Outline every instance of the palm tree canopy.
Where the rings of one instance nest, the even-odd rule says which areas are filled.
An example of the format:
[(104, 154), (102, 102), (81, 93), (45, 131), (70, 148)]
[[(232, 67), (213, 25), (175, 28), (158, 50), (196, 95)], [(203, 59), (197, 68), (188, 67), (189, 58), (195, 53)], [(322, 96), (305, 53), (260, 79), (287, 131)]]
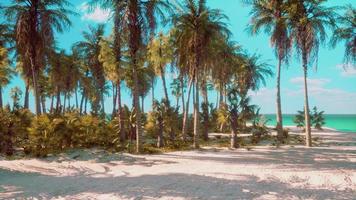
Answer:
[(315, 62), (318, 55), (319, 46), (325, 42), (327, 37), (327, 28), (334, 29), (336, 22), (335, 17), (336, 15), (335, 10), (338, 8), (332, 7), (325, 7), (326, 0), (290, 0), (288, 3), (288, 8), (287, 8), (289, 19), (289, 23), (291, 31), (291, 37), (293, 38), (296, 49), (299, 55), (304, 52), (307, 59), (309, 63)]
[(289, 37), (288, 28), (287, 4), (285, 0), (245, 0), (246, 4), (252, 5), (252, 9), (250, 13), (252, 17), (247, 29), (250, 34), (255, 34), (259, 33), (262, 28), (266, 33), (270, 35), (270, 41), (275, 50), (276, 57), (282, 60), (287, 61), (290, 53), (291, 41)]
[(351, 63), (355, 64), (356, 60), (356, 9), (351, 6), (353, 5), (347, 5), (348, 6), (344, 7), (345, 10), (345, 14), (337, 17), (338, 24), (339, 24), (337, 28), (334, 32), (331, 42), (331, 46), (335, 47), (338, 42), (343, 41), (345, 42), (345, 55), (344, 57), (345, 63)]

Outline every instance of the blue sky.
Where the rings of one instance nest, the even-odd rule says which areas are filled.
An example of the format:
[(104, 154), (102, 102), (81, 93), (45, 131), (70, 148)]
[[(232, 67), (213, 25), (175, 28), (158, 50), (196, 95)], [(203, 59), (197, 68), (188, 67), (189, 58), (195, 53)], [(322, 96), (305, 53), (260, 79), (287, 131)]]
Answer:
[[(327, 46), (321, 47), (319, 54), (318, 69), (309, 69), (309, 88), (310, 106), (316, 106), (330, 114), (356, 114), (356, 69), (349, 66), (345, 72), (342, 64), (344, 52), (344, 48), (343, 44), (339, 44), (335, 49), (331, 49)], [(207, 0), (209, 7), (221, 9), (229, 18), (228, 25), (233, 34), (233, 39), (243, 46), (247, 50), (251, 53), (261, 54), (262, 58), (275, 67), (277, 62), (274, 56), (273, 50), (270, 45), (268, 36), (262, 33), (257, 36), (250, 36), (244, 31), (249, 21), (249, 16), (250, 8), (243, 5), (240, 0)], [(106, 23), (107, 34), (109, 34), (112, 24), (109, 18), (109, 13), (98, 8), (92, 13), (88, 13), (85, 0), (70, 1), (73, 5), (73, 9), (77, 10), (79, 16), (71, 16), (73, 24), (70, 30), (62, 34), (57, 34), (56, 37), (59, 47), (69, 50), (72, 44), (82, 39), (81, 32), (87, 30), (89, 25), (100, 23)], [(282, 91), (282, 107), (283, 113), (295, 113), (303, 108), (303, 100), (302, 71), (299, 59), (293, 56), (289, 65), (284, 67), (282, 71), (281, 85)], [(251, 93), (253, 102), (261, 107), (262, 113), (275, 113), (275, 78), (269, 78), (266, 87), (261, 88), (258, 92)], [(15, 86), (20, 86), (24, 91), (24, 83), (19, 77), (15, 77), (9, 86), (5, 88), (4, 103), (11, 102), (9, 95), (10, 89)], [(333, 6), (337, 6), (349, 4), (356, 5), (356, 1), (352, 0), (329, 0), (328, 5)], [(155, 92), (156, 98), (159, 99), (163, 96), (163, 92), (160, 79), (158, 79)], [(131, 100), (129, 90), (125, 88), (123, 99), (125, 104), (131, 105)], [(111, 96), (106, 96), (106, 111), (110, 112), (112, 105)], [(151, 103), (151, 93), (146, 97), (145, 106), (145, 110), (149, 110)], [(211, 92), (210, 99), (215, 100), (217, 95)], [(35, 101), (31, 97), (30, 102), (32, 109)], [(166, 76), (170, 81), (174, 75), (171, 74)]]

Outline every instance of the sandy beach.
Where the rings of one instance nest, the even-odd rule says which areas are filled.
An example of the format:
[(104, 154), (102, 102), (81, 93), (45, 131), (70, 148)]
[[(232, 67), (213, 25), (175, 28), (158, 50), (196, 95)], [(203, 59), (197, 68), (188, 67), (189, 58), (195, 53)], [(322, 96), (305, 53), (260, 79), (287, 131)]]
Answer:
[[(153, 155), (110, 154), (101, 150), (81, 150), (42, 159), (0, 160), (0, 199), (146, 199), (321, 199), (355, 199), (356, 195), (356, 133), (343, 133), (327, 129), (323, 131), (314, 132), (312, 136), (321, 138), (321, 144), (316, 147), (308, 148), (301, 145), (292, 146), (288, 145), (277, 148), (269, 145), (252, 147), (251, 151), (244, 148), (235, 150), (205, 147), (201, 150), (195, 151), (184, 151)], [(295, 134), (300, 134), (300, 131), (294, 130)]]

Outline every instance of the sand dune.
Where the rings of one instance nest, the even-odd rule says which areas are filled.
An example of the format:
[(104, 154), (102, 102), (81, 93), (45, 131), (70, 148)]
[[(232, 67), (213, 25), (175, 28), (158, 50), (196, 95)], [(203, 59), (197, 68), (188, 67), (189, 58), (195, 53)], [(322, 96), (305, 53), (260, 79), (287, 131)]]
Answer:
[(347, 134), (331, 130), (314, 133), (314, 136), (322, 137), (323, 145), (311, 148), (306, 148), (302, 146), (285, 146), (277, 149), (271, 146), (258, 146), (249, 151), (245, 149), (236, 150), (207, 148), (197, 151), (188, 151), (167, 153), (158, 155), (150, 155), (110, 154), (100, 150), (83, 150), (44, 159), (0, 160), (0, 199), (21, 199), (26, 198), (49, 199), (225, 199), (356, 199), (356, 134), (352, 133)]

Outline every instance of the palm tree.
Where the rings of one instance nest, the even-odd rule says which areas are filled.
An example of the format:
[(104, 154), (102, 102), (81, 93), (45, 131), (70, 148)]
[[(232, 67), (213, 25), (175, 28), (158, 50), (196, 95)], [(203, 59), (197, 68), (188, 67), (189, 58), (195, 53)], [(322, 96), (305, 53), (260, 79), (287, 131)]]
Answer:
[(10, 67), (10, 63), (9, 56), (8, 48), (12, 41), (12, 32), (10, 29), (10, 25), (6, 24), (0, 24), (0, 109), (3, 107), (2, 90), (5, 86), (9, 84), (11, 79), (14, 74), (14, 70)]
[(166, 3), (162, 0), (149, 0), (145, 1), (137, 0), (127, 0), (126, 9), (125, 20), (127, 24), (128, 34), (128, 43), (129, 55), (133, 77), (134, 87), (133, 94), (134, 110), (136, 114), (136, 151), (141, 153), (141, 140), (142, 134), (141, 117), (141, 113), (139, 103), (139, 81), (138, 76), (139, 52), (143, 45), (143, 39), (147, 34), (145, 27), (148, 27), (152, 32), (155, 27), (157, 15), (163, 15), (161, 8), (166, 8)]
[(162, 34), (164, 33), (159, 33), (158, 37), (156, 39), (152, 39), (148, 47), (148, 59), (150, 63), (153, 67), (156, 74), (160, 76), (161, 76), (162, 81), (164, 90), (165, 98), (169, 101), (167, 86), (165, 77), (166, 65), (171, 62), (172, 58), (172, 48), (170, 42), (170, 36), (166, 36)]
[(1, 41), (0, 44), (0, 109), (4, 108), (3, 107), (2, 90), (5, 86), (9, 84), (13, 74), (14, 74), (14, 72), (10, 67), (10, 65), (8, 57), (8, 52), (6, 48), (1, 45)]
[(270, 65), (264, 61), (261, 61), (261, 56), (254, 54), (250, 56), (251, 55), (245, 54), (241, 54), (236, 58), (237, 60), (237, 65), (240, 65), (236, 75), (237, 76), (236, 81), (238, 82), (239, 92), (240, 94), (247, 95), (248, 91), (250, 90), (255, 91), (259, 89), (261, 85), (264, 86), (266, 85), (266, 78), (273, 76), (273, 73), (271, 69), (270, 70)]
[(351, 64), (355, 64), (356, 60), (356, 9), (351, 6), (353, 5), (347, 5), (345, 8), (346, 11), (345, 14), (337, 17), (337, 20), (340, 25), (334, 32), (331, 42), (331, 43), (334, 48), (338, 42), (343, 41), (344, 41), (345, 45), (345, 54), (344, 58), (346, 64), (351, 63)]
[(277, 86), (277, 96), (276, 100), (277, 112), (276, 116), (277, 126), (276, 124), (277, 132), (277, 137), (281, 142), (283, 135), (283, 125), (281, 103), (280, 87), (281, 71), (281, 67), (282, 63), (287, 62), (290, 53), (291, 43), (289, 36), (287, 24), (286, 1), (284, 0), (250, 0), (246, 2), (252, 6), (252, 10), (250, 14), (252, 17), (248, 28), (250, 33), (254, 35), (258, 33), (262, 29), (270, 35), (270, 39), (271, 43), (275, 50), (275, 52), (278, 62), (276, 69), (277, 75), (276, 80), (277, 78), (276, 88)]
[(75, 13), (63, 7), (66, 6), (71, 5), (67, 0), (54, 0), (50, 1), (40, 0), (16, 0), (9, 6), (5, 7), (5, 15), (10, 21), (14, 21), (16, 40), (16, 49), (22, 60), (25, 68), (30, 68), (35, 99), (36, 111), (37, 115), (41, 114), (40, 96), (38, 80), (40, 72), (43, 68), (45, 64), (45, 60), (44, 58), (48, 48), (50, 48), (54, 40), (54, 31), (61, 32), (72, 24), (67, 15)]
[[(125, 133), (124, 126), (123, 111), (121, 97), (121, 88), (123, 72), (122, 61), (122, 38), (124, 34), (125, 27), (127, 27), (126, 21), (124, 20), (128, 2), (127, 0), (122, 1), (108, 0), (92, 0), (89, 4), (91, 8), (93, 8), (98, 5), (103, 9), (112, 11), (112, 16), (114, 20), (113, 37), (113, 56), (115, 61), (113, 71), (116, 72), (115, 86), (117, 95), (115, 95), (118, 105), (118, 111), (117, 113), (119, 121), (119, 129), (118, 127), (121, 142), (124, 142), (126, 138)], [(116, 105), (116, 103), (113, 104)]]
[(198, 139), (199, 135), (199, 86), (200, 79), (199, 74), (206, 71), (206, 65), (209, 52), (208, 53), (209, 46), (214, 39), (222, 35), (226, 35), (230, 34), (222, 20), (227, 18), (225, 15), (221, 14), (220, 10), (206, 8), (206, 0), (201, 0), (197, 1), (191, 0), (185, 0), (184, 5), (177, 8), (180, 12), (173, 19), (175, 28), (177, 29), (176, 33), (176, 42), (177, 50), (181, 60), (180, 63), (189, 65), (189, 74), (192, 80), (194, 80), (195, 89), (194, 100), (194, 147), (199, 148), (199, 143)]
[[(92, 108), (94, 113), (98, 115), (98, 112), (104, 113), (104, 95), (106, 91), (105, 82), (105, 73), (103, 65), (99, 58), (100, 56), (100, 52), (101, 48), (100, 43), (103, 37), (104, 33), (104, 26), (105, 25), (101, 24), (96, 27), (90, 26), (89, 27), (90, 32), (83, 31), (84, 41), (77, 42), (74, 46), (77, 52), (81, 52), (82, 55), (89, 69), (88, 73), (92, 76), (93, 92), (90, 96), (91, 98)], [(90, 91), (85, 91), (88, 92)]]
[(308, 65), (313, 63), (313, 61), (317, 61), (318, 51), (319, 47), (321, 43), (325, 42), (327, 34), (325, 29), (328, 27), (333, 28), (335, 25), (335, 14), (334, 12), (335, 8), (331, 7), (325, 7), (323, 4), (327, 1), (323, 0), (289, 0), (288, 13), (290, 22), (291, 34), (298, 54), (301, 55), (302, 61), (302, 65), (304, 76), (304, 93), (305, 121), (306, 126), (305, 130), (306, 138), (306, 146), (310, 147), (312, 146), (311, 139), (311, 124), (309, 110), (309, 105), (307, 81), (307, 77)]

